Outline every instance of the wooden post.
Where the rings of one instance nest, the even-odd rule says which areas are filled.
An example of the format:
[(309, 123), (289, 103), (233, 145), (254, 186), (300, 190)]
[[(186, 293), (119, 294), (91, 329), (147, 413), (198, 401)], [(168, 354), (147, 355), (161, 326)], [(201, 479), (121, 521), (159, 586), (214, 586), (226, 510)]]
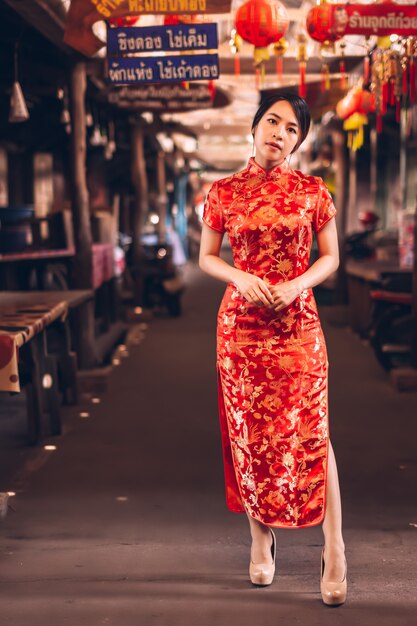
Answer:
[(158, 226), (159, 238), (159, 242), (165, 242), (166, 238), (166, 211), (167, 203), (166, 182), (165, 159), (165, 154), (162, 150), (157, 153), (157, 174), (158, 196), (159, 222)]
[[(86, 134), (85, 111), (86, 73), (85, 62), (77, 62), (72, 68), (70, 78), (69, 100), (72, 126), (71, 141), (71, 181), (72, 213), (74, 229), (74, 241), (76, 251), (73, 272), (73, 289), (92, 289), (92, 239), (90, 222), (89, 199), (86, 174)], [(83, 369), (93, 367), (96, 363), (94, 344), (94, 302), (89, 302), (85, 307), (83, 313), (83, 322), (79, 329), (80, 339), (78, 343), (79, 348), (77, 352), (79, 366)]]
[(142, 234), (144, 218), (148, 205), (148, 185), (144, 152), (144, 132), (141, 124), (138, 122), (133, 126), (132, 139), (132, 155), (131, 170), (132, 182), (135, 189), (135, 197), (134, 210), (132, 218), (132, 249), (134, 284), (134, 300), (135, 304), (139, 305), (143, 304), (144, 296), (143, 250), (141, 238)]
[(72, 182), (71, 180), (72, 210), (76, 256), (74, 266), (74, 289), (87, 289), (92, 288), (92, 241), (90, 221), (89, 202), (86, 174), (86, 135), (85, 112), (86, 71), (84, 62), (78, 62), (73, 67), (71, 71), (69, 96), (70, 94), (70, 107), (72, 128), (71, 141)]

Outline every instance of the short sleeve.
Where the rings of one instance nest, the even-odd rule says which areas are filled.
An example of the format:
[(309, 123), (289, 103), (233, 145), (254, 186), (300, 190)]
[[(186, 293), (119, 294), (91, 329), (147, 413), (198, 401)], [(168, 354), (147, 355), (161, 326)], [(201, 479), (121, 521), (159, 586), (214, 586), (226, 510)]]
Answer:
[(317, 233), (336, 215), (337, 211), (335, 207), (331, 196), (323, 180), (319, 178), (318, 198), (312, 221), (314, 231)]
[(202, 220), (211, 228), (221, 233), (225, 233), (224, 220), (222, 209), (218, 195), (218, 187), (217, 183), (214, 183), (209, 191), (205, 202)]

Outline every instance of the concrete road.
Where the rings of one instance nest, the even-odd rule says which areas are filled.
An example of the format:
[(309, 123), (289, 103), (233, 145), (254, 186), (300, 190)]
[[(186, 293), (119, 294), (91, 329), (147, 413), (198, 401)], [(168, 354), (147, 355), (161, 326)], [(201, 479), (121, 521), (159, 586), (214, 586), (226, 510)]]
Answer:
[[(99, 404), (86, 403), (67, 418), (67, 433), (56, 441), (57, 451), (33, 453), (24, 467), (15, 472), (9, 488), (17, 490), (14, 507), (0, 527), (0, 626), (258, 626), (298, 625), (313, 626), (415, 626), (417, 622), (417, 583), (416, 574), (417, 516), (416, 504), (417, 452), (416, 394), (400, 394), (394, 391), (367, 347), (346, 328), (329, 323), (335, 312), (332, 307), (320, 309), (329, 352), (331, 437), (338, 462), (344, 509), (344, 527), (347, 549), (349, 592), (347, 604), (336, 609), (323, 606), (319, 593), (319, 565), (322, 540), (321, 528), (278, 531), (277, 574), (272, 587), (255, 589), (248, 580), (249, 536), (245, 515), (230, 513), (225, 507), (215, 376), (215, 321), (224, 287), (191, 267), (187, 271), (188, 287), (183, 318), (152, 320), (143, 340), (111, 375), (110, 387)], [(90, 418), (79, 418), (78, 410), (89, 411)]]

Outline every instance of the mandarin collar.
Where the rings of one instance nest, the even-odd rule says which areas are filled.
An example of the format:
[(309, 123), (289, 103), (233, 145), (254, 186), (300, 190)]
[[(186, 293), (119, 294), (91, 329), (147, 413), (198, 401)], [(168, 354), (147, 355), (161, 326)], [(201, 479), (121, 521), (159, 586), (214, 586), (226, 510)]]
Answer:
[(254, 157), (250, 157), (248, 162), (247, 169), (251, 174), (259, 176), (266, 179), (268, 178), (275, 179), (279, 177), (284, 173), (289, 172), (289, 165), (287, 160), (285, 160), (280, 164), (274, 167), (269, 170), (264, 169), (261, 165), (256, 162)]

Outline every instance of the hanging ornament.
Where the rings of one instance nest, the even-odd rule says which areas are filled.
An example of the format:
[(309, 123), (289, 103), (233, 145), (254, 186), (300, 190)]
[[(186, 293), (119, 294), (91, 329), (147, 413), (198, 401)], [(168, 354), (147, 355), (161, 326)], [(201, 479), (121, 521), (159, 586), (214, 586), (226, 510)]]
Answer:
[(352, 151), (356, 151), (361, 148), (364, 142), (364, 125), (368, 125), (368, 119), (366, 115), (356, 112), (349, 117), (345, 120), (343, 125), (344, 129), (348, 132), (348, 146)]
[(231, 36), (229, 41), (229, 45), (231, 52), (234, 56), (234, 70), (235, 76), (240, 76), (240, 59), (239, 54), (242, 44), (242, 39), (237, 33), (236, 29), (232, 29)]
[(20, 38), (15, 42), (14, 51), (14, 81), (12, 86), (10, 102), (9, 117), (8, 119), (9, 123), (18, 123), (27, 121), (29, 118), (29, 113), (23, 93), (18, 78), (18, 54), (20, 42)]
[(261, 62), (269, 58), (268, 46), (280, 40), (285, 34), (288, 28), (289, 20), (287, 12), (283, 4), (277, 0), (249, 0), (237, 9), (236, 18), (236, 32), (245, 40), (255, 46), (254, 57), (256, 64)]
[(307, 32), (311, 37), (320, 43), (325, 44), (333, 43), (338, 40), (341, 39), (342, 35), (337, 33), (334, 28), (332, 19), (333, 13), (333, 7), (324, 0), (322, 0), (320, 4), (311, 8), (307, 14), (306, 23)]
[(306, 65), (308, 57), (307, 52), (307, 36), (303, 33), (298, 33), (297, 38), (298, 46), (296, 59), (299, 63), (299, 96), (305, 98), (306, 96)]
[(215, 82), (214, 80), (210, 80), (208, 83), (208, 88), (210, 95), (211, 101), (213, 101), (216, 93), (216, 87)]
[(282, 78), (283, 66), (283, 57), (287, 50), (289, 45), (286, 39), (283, 37), (277, 41), (279, 42), (274, 43), (273, 48), (274, 54), (276, 57), (276, 70), (278, 82), (281, 82)]
[(122, 28), (135, 26), (138, 21), (140, 20), (140, 16), (125, 16), (121, 17), (109, 18), (108, 21), (110, 27), (115, 28), (115, 27)]
[(369, 36), (365, 38), (365, 40), (366, 54), (364, 58), (363, 77), (363, 81), (366, 86), (369, 82), (370, 74), (370, 40)]
[(183, 14), (177, 15), (171, 14), (173, 15), (164, 15), (164, 25), (192, 24), (201, 23), (207, 23), (212, 21), (212, 19), (209, 15), (197, 14)]

